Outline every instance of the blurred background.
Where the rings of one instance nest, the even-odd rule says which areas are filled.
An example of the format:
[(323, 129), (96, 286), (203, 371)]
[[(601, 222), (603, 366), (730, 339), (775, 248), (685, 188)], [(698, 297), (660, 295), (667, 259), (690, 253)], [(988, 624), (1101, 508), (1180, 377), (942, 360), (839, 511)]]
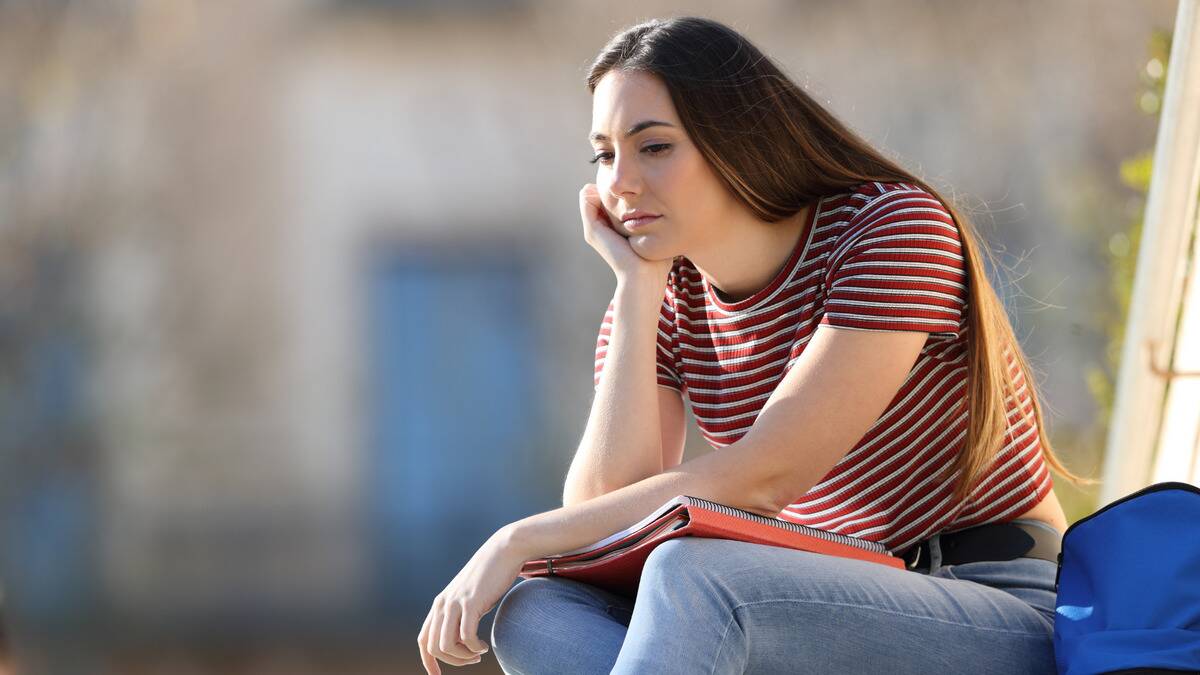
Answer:
[[(421, 673), (415, 637), (434, 597), (492, 532), (511, 521), (560, 506), (562, 483), (590, 409), (596, 334), (616, 280), (580, 234), (578, 190), (592, 180), (586, 67), (613, 32), (645, 18), (693, 13), (721, 20), (747, 35), (813, 96), (860, 133), (965, 208), (1006, 267), (993, 279), (1038, 373), (1051, 440), (1073, 471), (1099, 476), (1176, 7), (1176, 0), (835, 0), (718, 2), (478, 0), (92, 0), (0, 1), (0, 566), (10, 668), (23, 673)], [(1096, 494), (1056, 478), (1056, 490), (1072, 522), (1096, 507)], [(691, 420), (685, 460), (709, 451)], [(500, 672), (491, 653), (467, 671)], [(490, 613), (479, 634), (490, 641)]]

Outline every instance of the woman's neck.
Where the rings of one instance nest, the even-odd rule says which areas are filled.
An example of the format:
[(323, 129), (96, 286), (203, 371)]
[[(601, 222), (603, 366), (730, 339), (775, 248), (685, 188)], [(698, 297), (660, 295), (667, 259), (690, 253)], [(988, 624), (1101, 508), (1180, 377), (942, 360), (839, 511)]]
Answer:
[(727, 236), (715, 241), (703, 251), (687, 257), (704, 276), (724, 302), (736, 302), (750, 297), (767, 286), (781, 271), (795, 249), (799, 245), (813, 205), (809, 205), (788, 219), (774, 223), (769, 223), (753, 220), (726, 228)]

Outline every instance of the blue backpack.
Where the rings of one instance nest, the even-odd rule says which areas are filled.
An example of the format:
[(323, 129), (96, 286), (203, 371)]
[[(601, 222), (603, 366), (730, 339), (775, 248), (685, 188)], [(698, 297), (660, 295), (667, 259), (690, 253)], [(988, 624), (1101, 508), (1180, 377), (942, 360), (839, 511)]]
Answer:
[(1105, 673), (1161, 673), (1200, 672), (1200, 488), (1183, 482), (1160, 482), (1116, 500), (1066, 528), (1058, 563), (1054, 648), (1059, 675), (1091, 675)]

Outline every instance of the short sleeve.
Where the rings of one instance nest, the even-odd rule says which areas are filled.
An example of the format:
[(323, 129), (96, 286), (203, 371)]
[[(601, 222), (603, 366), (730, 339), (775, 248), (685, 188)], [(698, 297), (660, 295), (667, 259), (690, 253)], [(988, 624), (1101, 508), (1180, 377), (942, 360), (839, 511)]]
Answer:
[[(682, 392), (682, 381), (677, 372), (675, 364), (675, 296), (672, 285), (668, 283), (665, 288), (659, 318), (656, 345), (656, 379), (658, 384)], [(598, 388), (614, 326), (615, 295), (607, 307), (600, 328), (595, 349), (594, 388)]]
[(950, 213), (936, 197), (925, 191), (899, 189), (874, 198), (852, 217), (845, 234), (834, 249), (826, 275), (826, 299), (821, 324), (861, 330), (920, 331), (943, 337), (958, 337), (967, 301), (966, 275), (960, 233)]

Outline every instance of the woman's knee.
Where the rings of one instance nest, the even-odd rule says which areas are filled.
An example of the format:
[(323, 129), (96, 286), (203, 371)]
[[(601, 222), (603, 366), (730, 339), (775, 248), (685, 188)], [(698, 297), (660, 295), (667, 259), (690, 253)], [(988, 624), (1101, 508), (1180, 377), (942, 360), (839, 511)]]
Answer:
[(537, 577), (523, 580), (512, 586), (500, 600), (494, 612), (491, 630), (491, 646), (496, 659), (506, 673), (521, 673), (521, 655), (527, 651), (528, 643), (537, 632), (530, 629), (534, 620), (533, 609), (537, 604), (544, 601), (546, 595), (553, 590), (549, 579)]
[(521, 628), (530, 626), (530, 615), (532, 609), (548, 592), (552, 592), (550, 579), (536, 577), (521, 581), (510, 588), (498, 603), (493, 617), (492, 628), (492, 646), (498, 653), (513, 641), (520, 639)]
[(642, 580), (658, 578), (677, 583), (703, 583), (715, 576), (725, 576), (736, 570), (752, 565), (765, 551), (770, 553), (770, 548), (739, 541), (714, 538), (685, 536), (671, 539), (657, 545), (650, 553), (645, 561), (642, 573)]
[(657, 574), (668, 574), (674, 576), (685, 570), (694, 570), (703, 566), (706, 561), (711, 559), (715, 551), (727, 540), (687, 536), (670, 539), (657, 545), (648, 555), (644, 564), (642, 576)]
[(591, 608), (604, 608), (608, 604), (598, 595), (599, 591), (571, 579), (540, 576), (525, 579), (512, 586), (500, 600), (495, 610), (492, 627), (492, 642), (497, 651), (502, 653), (506, 645), (511, 645), (529, 640), (544, 640), (559, 633), (569, 632), (570, 628), (565, 622), (578, 619), (577, 614)]
[(731, 607), (741, 603), (789, 597), (823, 598), (828, 595), (844, 594), (847, 586), (859, 583), (871, 586), (879, 565), (810, 552), (732, 540), (695, 537), (679, 537), (659, 544), (648, 556), (643, 567), (639, 597), (658, 594), (692, 596), (703, 595)]
[(702, 595), (715, 594), (725, 596), (719, 590), (726, 585), (717, 578), (724, 578), (728, 573), (728, 555), (736, 555), (731, 546), (741, 542), (710, 538), (692, 537), (677, 537), (658, 544), (649, 554), (643, 565), (639, 586), (638, 601), (670, 600), (679, 596), (695, 596), (697, 589), (702, 589)]
[(506, 673), (559, 672), (590, 673), (592, 661), (610, 663), (619, 650), (625, 627), (611, 612), (614, 608), (601, 591), (570, 579), (554, 577), (533, 577), (522, 581), (510, 588), (497, 605), (493, 619), (491, 633), (492, 648), (498, 662)]

